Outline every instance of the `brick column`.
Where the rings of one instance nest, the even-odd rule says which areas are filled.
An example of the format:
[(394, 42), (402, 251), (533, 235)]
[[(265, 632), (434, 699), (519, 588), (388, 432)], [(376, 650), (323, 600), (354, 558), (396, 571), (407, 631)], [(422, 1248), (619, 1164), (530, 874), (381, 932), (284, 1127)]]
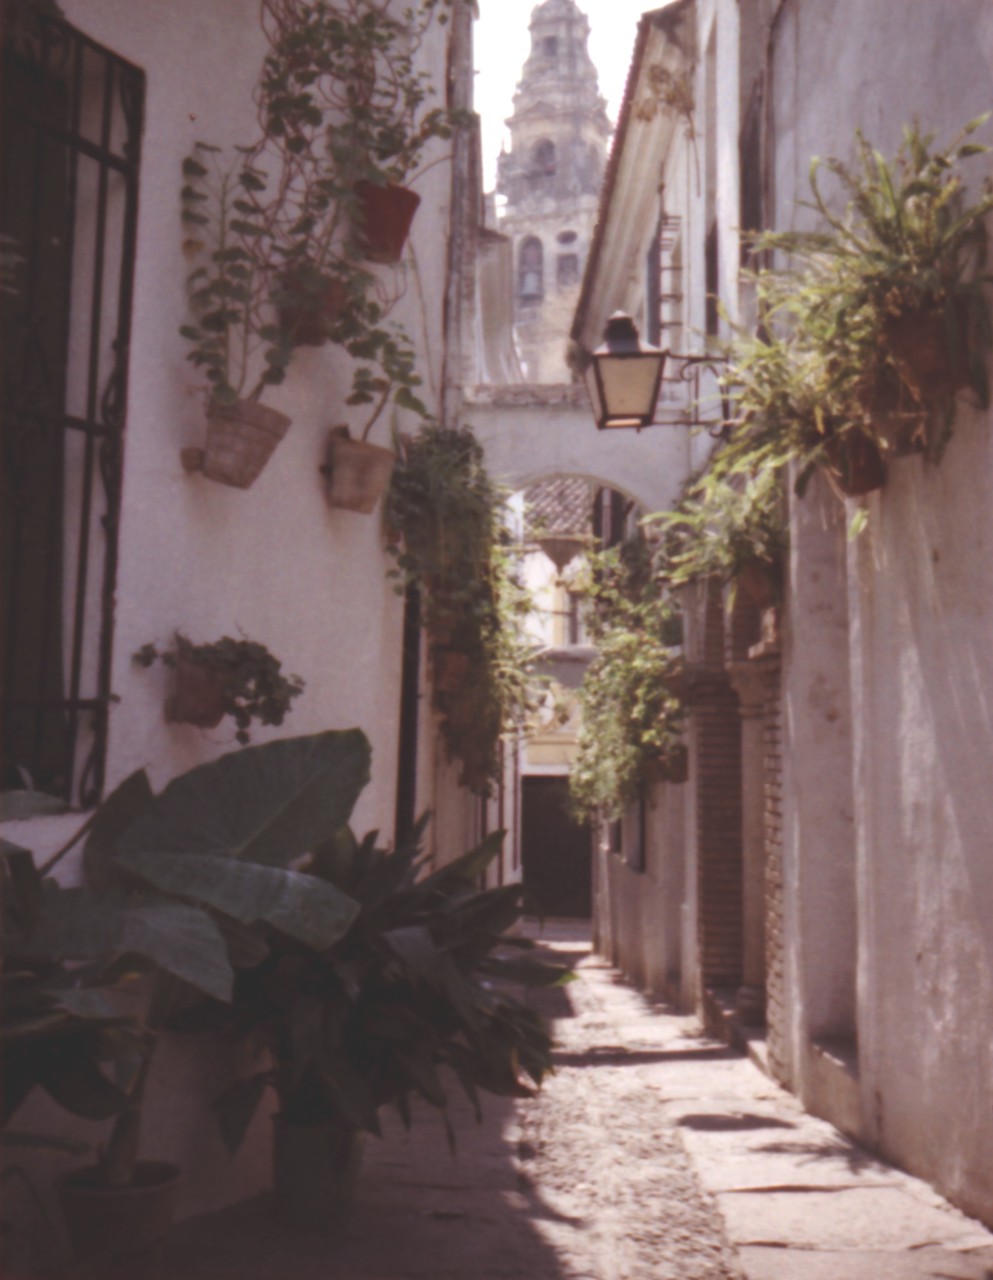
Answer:
[(704, 987), (738, 987), (742, 978), (742, 817), (741, 794), (741, 721), (737, 697), (725, 673), (700, 668), (689, 673), (688, 690), (695, 730), (698, 885), (697, 889), (698, 947), (701, 980)]
[(765, 862), (766, 858), (765, 805), (765, 722), (767, 695), (767, 683), (762, 661), (737, 661), (729, 666), (731, 682), (739, 697), (742, 722), (742, 916), (743, 928), (742, 983), (736, 998), (736, 1008), (740, 1021), (745, 1025), (762, 1026), (765, 1018)]
[(774, 1077), (784, 1084), (788, 1082), (783, 930), (782, 724), (781, 654), (775, 642), (756, 647), (753, 651), (761, 664), (766, 690), (764, 729), (765, 823), (765, 941), (767, 1049), (770, 1069)]

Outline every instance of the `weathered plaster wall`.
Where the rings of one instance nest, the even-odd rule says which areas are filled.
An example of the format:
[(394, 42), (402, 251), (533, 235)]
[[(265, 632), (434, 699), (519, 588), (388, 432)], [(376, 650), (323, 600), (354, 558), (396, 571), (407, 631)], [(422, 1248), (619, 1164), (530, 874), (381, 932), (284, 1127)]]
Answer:
[[(993, 1222), (993, 1112), (990, 1089), (993, 1078), (993, 814), (989, 801), (993, 729), (993, 660), (989, 643), (993, 573), (987, 513), (993, 496), (993, 459), (989, 415), (973, 410), (963, 395), (957, 409), (954, 435), (938, 467), (914, 456), (894, 463), (885, 489), (868, 500), (869, 527), (848, 550), (854, 817), (858, 905), (858, 1046), (863, 1132), (889, 1156), (932, 1181), (963, 1208)], [(993, 76), (993, 10), (978, 0), (947, 6), (920, 0), (886, 2), (793, 0), (783, 10), (776, 39), (772, 106), (776, 144), (775, 224), (788, 227), (796, 217), (794, 202), (805, 195), (807, 162), (812, 154), (850, 156), (856, 125), (886, 152), (896, 147), (902, 125), (914, 117), (943, 138), (988, 107)], [(827, 655), (794, 643), (787, 672), (791, 733), (786, 756), (798, 757), (797, 732), (808, 733), (817, 710), (802, 703)], [(815, 1016), (810, 992), (802, 1000), (794, 1050), (802, 1056)], [(803, 858), (788, 820), (785, 857), (793, 879), (802, 873)], [(794, 953), (802, 954), (801, 920), (787, 921)], [(796, 909), (813, 914), (818, 904), (798, 886)], [(802, 801), (787, 785), (786, 798), (798, 822)], [(838, 680), (846, 663), (825, 664), (825, 680)], [(991, 170), (985, 157), (971, 169), (976, 183)], [(799, 581), (807, 576), (801, 547), (794, 571)], [(830, 50), (831, 76), (823, 75), (825, 50)]]

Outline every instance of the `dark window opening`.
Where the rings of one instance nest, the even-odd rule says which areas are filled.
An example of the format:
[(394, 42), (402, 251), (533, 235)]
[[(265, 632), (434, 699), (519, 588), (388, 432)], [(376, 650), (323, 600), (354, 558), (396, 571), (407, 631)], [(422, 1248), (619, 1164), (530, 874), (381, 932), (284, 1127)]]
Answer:
[(752, 93), (739, 141), (740, 183), (740, 224), (742, 235), (742, 243), (746, 256), (750, 254), (754, 236), (763, 229), (762, 159), (761, 150), (762, 86), (760, 81)]
[(578, 284), (580, 276), (578, 255), (574, 254), (559, 255), (557, 262), (557, 282), (560, 287), (568, 287)]
[(541, 241), (535, 237), (527, 237), (520, 245), (518, 267), (518, 295), (521, 300), (535, 300), (543, 297), (543, 249)]
[(554, 36), (550, 36), (542, 38), (542, 54), (546, 57), (553, 58), (557, 56), (558, 48), (558, 39)]
[(647, 254), (646, 267), (646, 312), (647, 316), (646, 341), (653, 345), (661, 345), (662, 329), (661, 303), (662, 293), (662, 237), (663, 217), (660, 213), (659, 220)]
[(20, 262), (11, 291), (0, 294), (3, 347), (0, 357), (0, 404), (3, 426), (2, 514), (0, 518), (0, 701), (3, 787), (35, 787), (87, 808), (98, 802), (102, 790), (110, 689), (110, 664), (139, 173), (145, 74), (59, 19), (29, 12), (28, 6), (9, 26), (4, 37), (0, 196), (0, 231)]
[(548, 177), (555, 175), (557, 164), (556, 149), (554, 143), (546, 138), (537, 143), (532, 154), (532, 172), (538, 176)]
[(557, 234), (557, 242), (562, 245), (570, 245), (575, 243), (578, 238), (577, 232), (570, 230), (566, 230)]
[(595, 494), (593, 508), (593, 533), (603, 550), (619, 545), (626, 537), (628, 521), (635, 504), (618, 491), (608, 488), (601, 488)]
[(705, 247), (705, 281), (706, 295), (705, 306), (706, 332), (707, 336), (717, 336), (719, 331), (719, 246), (717, 225), (715, 221), (708, 231)]

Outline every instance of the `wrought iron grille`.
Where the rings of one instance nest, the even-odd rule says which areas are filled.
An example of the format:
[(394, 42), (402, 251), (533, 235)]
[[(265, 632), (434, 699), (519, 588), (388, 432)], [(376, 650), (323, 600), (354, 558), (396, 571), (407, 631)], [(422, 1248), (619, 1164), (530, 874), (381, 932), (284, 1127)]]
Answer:
[(89, 808), (102, 794), (110, 690), (110, 668), (140, 157), (145, 81), (143, 72), (54, 16), (29, 15), (7, 25), (3, 47), (0, 224), (3, 259), (0, 401), (3, 429), (2, 511), (0, 518), (2, 786), (34, 786)]

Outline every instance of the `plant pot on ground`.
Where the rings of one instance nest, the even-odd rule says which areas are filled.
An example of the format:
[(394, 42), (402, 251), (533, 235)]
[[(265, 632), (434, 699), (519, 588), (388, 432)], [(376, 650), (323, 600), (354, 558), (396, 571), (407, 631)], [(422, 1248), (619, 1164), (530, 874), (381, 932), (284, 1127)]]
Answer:
[(116, 1259), (145, 1254), (168, 1234), (174, 1218), (177, 1192), (182, 1178), (179, 1167), (167, 1162), (140, 1161), (135, 1164), (133, 1184), (123, 1189), (105, 1186), (100, 1166), (77, 1169), (65, 1174), (59, 1181), (59, 1196), (75, 1260), (81, 1261), (111, 1250)]
[[(271, 1066), (234, 1082), (215, 1104), (225, 1141), (236, 1150), (266, 1089), (272, 1087), (279, 1101), (276, 1206), (301, 1225), (324, 1229), (330, 1215), (347, 1209), (327, 1197), (349, 1191), (356, 1158), (350, 1139), (354, 1130), (380, 1135), (379, 1111), (393, 1104), (408, 1127), (413, 1095), (438, 1108), (446, 1122), (447, 1088), (438, 1072), (446, 1067), (479, 1113), (478, 1089), (500, 1096), (529, 1096), (551, 1066), (551, 1041), (545, 1023), (514, 995), (510, 984), (545, 985), (567, 980), (567, 969), (527, 957), (530, 942), (508, 935), (525, 907), (520, 884), (479, 891), (480, 877), (501, 848), (503, 832), (436, 872), (427, 875), (421, 844), (425, 820), (394, 851), (377, 848), (375, 832), (359, 842), (346, 826), (320, 845), (302, 878), (329, 883), (360, 905), (360, 914), (347, 934), (328, 949), (304, 947), (284, 937), (270, 937), (268, 958), (239, 976), (230, 1020), (235, 1033), (267, 1048)], [(314, 1160), (320, 1160), (322, 1188), (294, 1199)]]
[(275, 1216), (282, 1225), (291, 1228), (310, 1229), (321, 1227), (331, 1230), (340, 1228), (356, 1195), (361, 1167), (363, 1134), (354, 1124), (337, 1116), (314, 1124), (295, 1123), (282, 1114), (273, 1115), (273, 1183)]

